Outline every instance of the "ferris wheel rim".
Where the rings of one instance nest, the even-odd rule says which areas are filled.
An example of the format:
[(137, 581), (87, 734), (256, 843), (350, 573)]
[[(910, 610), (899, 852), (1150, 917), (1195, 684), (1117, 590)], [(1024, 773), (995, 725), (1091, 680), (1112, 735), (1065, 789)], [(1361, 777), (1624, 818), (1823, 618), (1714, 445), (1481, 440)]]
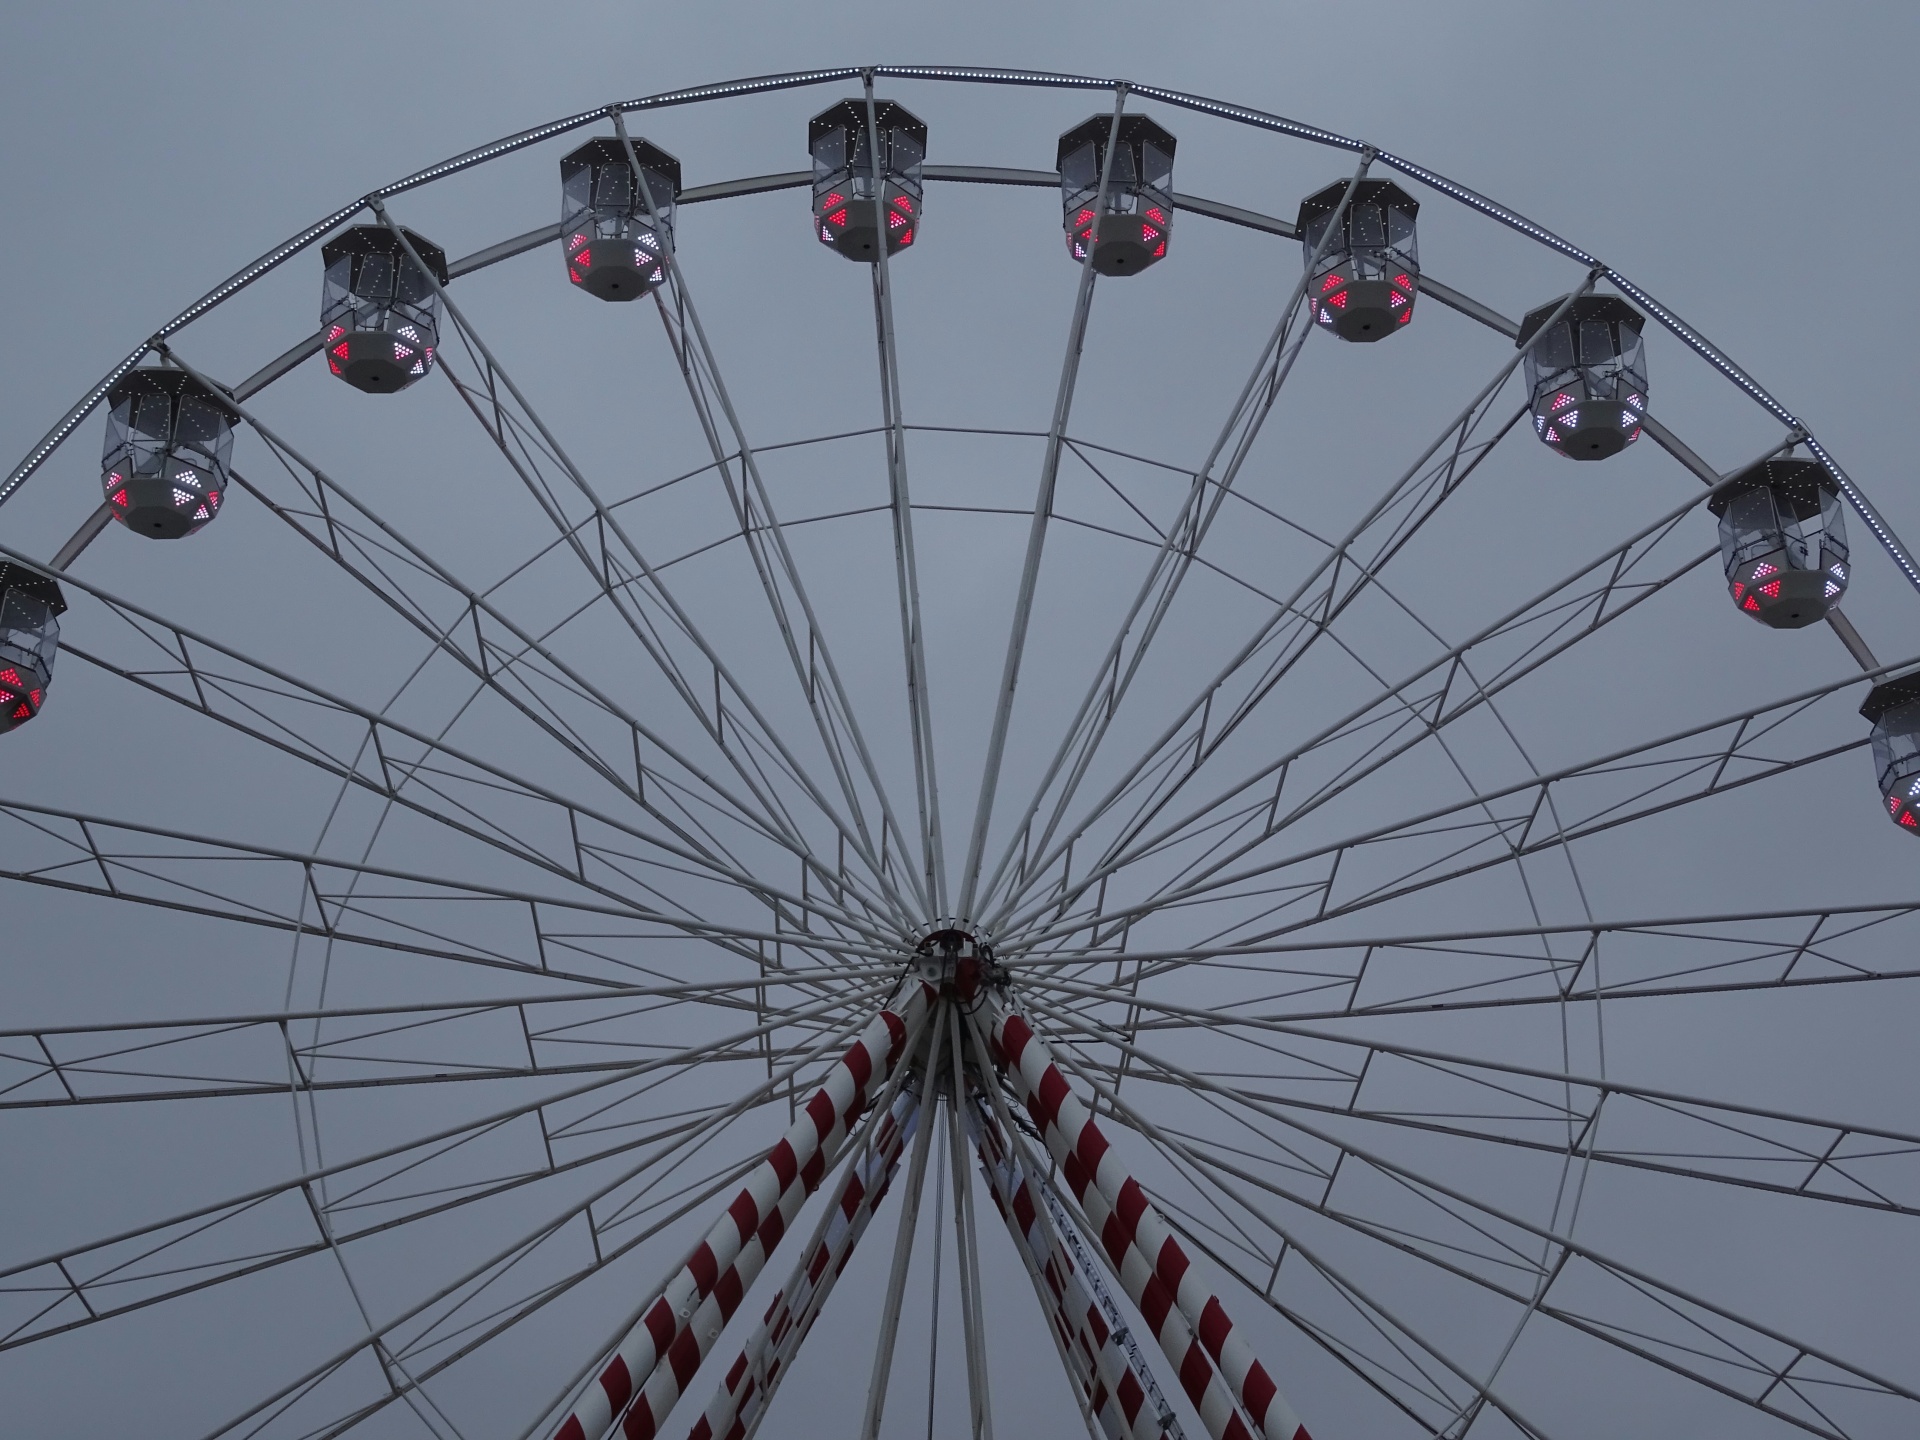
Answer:
[(1469, 208), (1600, 274), (1648, 310), (1662, 325), (1798, 437), (1834, 476), (1844, 495), (1915, 590), (1920, 592), (1920, 565), (1865, 494), (1805, 423), (1706, 337), (1625, 276), (1522, 214), (1416, 163), (1361, 141), (1267, 112), (1160, 87), (1061, 72), (965, 67), (911, 66), (851, 66), (786, 73), (687, 87), (613, 103), (511, 134), (376, 188), (270, 249), (164, 324), (90, 389), (0, 483), (2, 506), (86, 418), (114, 385), (164, 339), (384, 199), (606, 118), (629, 114), (861, 78), (881, 77), (1072, 90), (1113, 90), (1122, 102), (1129, 92), (1253, 128), (1372, 157)]

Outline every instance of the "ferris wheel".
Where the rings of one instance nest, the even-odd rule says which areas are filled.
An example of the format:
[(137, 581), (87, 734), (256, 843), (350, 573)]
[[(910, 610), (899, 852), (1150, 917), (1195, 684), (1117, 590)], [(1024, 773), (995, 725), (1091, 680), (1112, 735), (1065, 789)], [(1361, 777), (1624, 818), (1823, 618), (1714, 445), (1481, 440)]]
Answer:
[[(181, 1435), (507, 1437), (1017, 1434), (1075, 1415), (1094, 1440), (1602, 1435), (1634, 1421), (1713, 1435), (1911, 1436), (1920, 1422), (1920, 1369), (1841, 1313), (1854, 1278), (1785, 1262), (1854, 1235), (1894, 1257), (1920, 1213), (1920, 1129), (1715, 1083), (1719, 1040), (1755, 1005), (1881, 1007), (1911, 978), (1917, 904), (1870, 888), (1920, 824), (1919, 565), (1812, 430), (1682, 318), (1594, 256), (1474, 191), (1386, 150), (1263, 112), (1142, 84), (1038, 72), (854, 66), (705, 86), (604, 106), (480, 147), (341, 206), (219, 285), (114, 366), (0, 485), (66, 497), (76, 531), (58, 550), (0, 545), (0, 851), (16, 965), (54, 1018), (0, 1034), (0, 1124), (21, 1175), (0, 1263), (0, 1384), (30, 1434), (130, 1423)], [(1876, 593), (1877, 628), (1841, 607)]]

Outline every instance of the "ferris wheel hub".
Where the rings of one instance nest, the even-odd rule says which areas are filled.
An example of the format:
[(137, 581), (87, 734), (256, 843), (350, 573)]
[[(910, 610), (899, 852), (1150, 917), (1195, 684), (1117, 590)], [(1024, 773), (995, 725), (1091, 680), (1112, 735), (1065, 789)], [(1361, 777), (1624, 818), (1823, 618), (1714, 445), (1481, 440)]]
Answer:
[(914, 937), (914, 963), (917, 973), (928, 982), (964, 1000), (972, 999), (983, 983), (995, 982), (1001, 975), (988, 931), (963, 917), (947, 917), (924, 926)]

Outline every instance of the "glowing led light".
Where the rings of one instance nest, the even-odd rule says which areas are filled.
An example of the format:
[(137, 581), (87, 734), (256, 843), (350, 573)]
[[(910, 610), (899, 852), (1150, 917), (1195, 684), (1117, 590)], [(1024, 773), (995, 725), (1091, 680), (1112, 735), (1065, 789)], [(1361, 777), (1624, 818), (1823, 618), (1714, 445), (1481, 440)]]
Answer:
[(112, 496), (112, 503), (123, 508), (128, 505), (128, 498), (126, 489), (122, 488)]
[(1825, 585), (1823, 598), (1830, 599), (1842, 592), (1842, 587), (1834, 581), (1828, 580)]
[(1633, 427), (1637, 422), (1639, 418), (1629, 411), (1623, 411), (1620, 418), (1621, 425), (1623, 429)]
[(1549, 443), (1558, 443), (1561, 438), (1558, 429), (1550, 426), (1546, 431), (1545, 438)]
[(1551, 404), (1551, 409), (1557, 411), (1575, 403), (1575, 397), (1568, 392), (1562, 391), (1556, 395)]
[(592, 256), (590, 248), (579, 252), (573, 259), (573, 263), (581, 267), (590, 268), (592, 264)]
[(410, 347), (396, 341), (393, 346), (394, 354), (394, 360), (398, 362), (403, 361), (413, 355), (414, 351)]
[(1160, 232), (1150, 225), (1142, 225), (1141, 230), (1142, 243), (1151, 242), (1159, 238)]
[(404, 325), (395, 332), (406, 339), (418, 345), (420, 338), (419, 332), (411, 325)]
[(889, 227), (896, 229), (902, 227), (908, 223), (906, 217), (897, 213), (889, 215)]
[(846, 197), (838, 192), (832, 192), (821, 202), (823, 208), (830, 208), (845, 203)]
[(1733, 598), (1738, 602), (1743, 598), (1745, 590), (1745, 586), (1744, 582), (1734, 581), (1731, 588)]
[(24, 721), (32, 718), (33, 713), (28, 704), (22, 702), (14, 711), (12, 717), (16, 721)]
[(43, 702), (44, 690), (35, 688), (29, 692), (29, 698), (36, 710)]
[(1328, 275), (1322, 285), (1322, 293), (1338, 288), (1343, 282), (1343, 277), (1336, 272)]
[(210, 491), (206, 497), (206, 502), (214, 511), (218, 509), (223, 495), (217, 491)]
[(1779, 568), (1769, 562), (1762, 562), (1755, 566), (1750, 579), (1759, 579), (1777, 573)]
[(909, 246), (913, 243), (914, 233), (910, 228), (901, 234), (899, 243), (903, 247)]
[(18, 688), (24, 688), (24, 683), (15, 669), (10, 667), (4, 670), (0, 670), (0, 681)]
[(1743, 610), (1750, 612), (1758, 612), (1761, 608), (1756, 597), (1750, 594), (1742, 607)]
[(1391, 295), (1389, 309), (1396, 309), (1409, 303), (1407, 296), (1396, 291)]
[(1580, 411), (1573, 408), (1556, 417), (1558, 421), (1570, 430), (1578, 427)]
[(1167, 241), (1163, 239), (1153, 253), (1154, 258), (1164, 258), (1167, 248)]
[(1332, 322), (1332, 318), (1329, 312), (1323, 307), (1319, 311), (1319, 322), (1323, 325), (1331, 326)]
[(337, 324), (332, 326), (326, 338), (326, 343), (331, 344), (338, 339), (344, 333), (346, 328)]
[(1403, 325), (1409, 322), (1411, 318), (1412, 312), (1410, 306), (1399, 315), (1397, 323)]
[(828, 223), (836, 227), (844, 227), (847, 223), (848, 209), (844, 207), (826, 217)]
[(587, 243), (588, 239), (587, 235), (581, 233), (577, 233), (568, 239), (568, 247), (569, 251), (574, 250)]
[(343, 373), (342, 367), (337, 360), (329, 358), (328, 362), (332, 373), (338, 375)]
[(1847, 577), (1845, 568), (1843, 564), (1837, 563), (1830, 567), (1830, 573), (1839, 580), (1845, 581)]
[(1758, 592), (1770, 599), (1777, 599), (1779, 595), (1782, 581), (1777, 579), (1758, 587)]
[(1641, 396), (1637, 394), (1630, 394), (1627, 398), (1626, 403), (1631, 407), (1637, 411), (1644, 409), (1644, 402)]
[(1329, 303), (1339, 308), (1345, 308), (1348, 302), (1348, 294), (1344, 290), (1327, 298)]
[(173, 503), (176, 507), (183, 506), (198, 498), (187, 491), (177, 488), (172, 488)]
[(18, 697), (12, 693), (0, 691), (0, 705), (5, 705), (14, 702)]
[(1920, 779), (1916, 779), (1909, 788), (1908, 793), (1909, 798), (1913, 798), (1920, 797)]
[(1407, 274), (1402, 273), (1395, 276), (1392, 283), (1396, 286), (1410, 293), (1415, 288), (1411, 279)]
[(909, 215), (913, 214), (913, 206), (909, 197), (903, 196), (897, 196), (890, 202), (895, 208)]
[(206, 505), (202, 504), (196, 511), (192, 518), (197, 521), (203, 521), (211, 518), (211, 513)]
[(1165, 213), (1158, 207), (1151, 207), (1145, 212), (1146, 218), (1157, 224), (1165, 225), (1167, 222)]
[(409, 372), (412, 375), (423, 375), (425, 372), (424, 364), (420, 361), (416, 360), (413, 366)]
[(335, 346), (331, 353), (336, 357), (342, 360), (349, 359), (349, 343), (343, 341), (339, 345)]
[(1082, 209), (1075, 218), (1073, 223), (1077, 226), (1083, 226), (1093, 219), (1094, 213), (1091, 209)]

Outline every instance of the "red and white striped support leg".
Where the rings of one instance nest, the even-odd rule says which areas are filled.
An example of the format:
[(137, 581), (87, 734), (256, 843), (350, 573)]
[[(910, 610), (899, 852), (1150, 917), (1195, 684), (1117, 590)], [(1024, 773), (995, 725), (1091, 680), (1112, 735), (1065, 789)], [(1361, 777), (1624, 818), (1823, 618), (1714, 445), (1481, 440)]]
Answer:
[(1116, 1337), (1073, 1261), (1055, 1241), (1039, 1211), (1033, 1179), (1007, 1145), (997, 1123), (969, 1112), (968, 1129), (981, 1158), (990, 1193), (1017, 1245), (1025, 1248), (1040, 1275), (1039, 1298), (1075, 1369), (1074, 1379), (1108, 1440), (1167, 1440), (1168, 1433), (1149, 1397), (1149, 1387)]
[[(875, 1017), (845, 1053), (786, 1134), (749, 1175), (727, 1211), (622, 1340), (595, 1383), (589, 1386), (556, 1434), (556, 1440), (600, 1440), (658, 1369), (682, 1385), (701, 1361), (714, 1336), (699, 1337), (713, 1322), (704, 1302), (717, 1297), (715, 1308), (729, 1314), (783, 1235), (786, 1224), (832, 1164), (851, 1124), (866, 1106), (872, 1086), (887, 1079), (933, 992), (916, 981)], [(644, 1440), (663, 1415), (636, 1404), (625, 1427), (630, 1440)]]
[(884, 1195), (922, 1114), (919, 1097), (902, 1091), (876, 1131), (873, 1143), (842, 1179), (826, 1213), (823, 1226), (722, 1381), (702, 1417), (693, 1426), (688, 1440), (740, 1440), (759, 1412), (764, 1409)]
[(990, 1012), (993, 1045), (1075, 1197), (1128, 1294), (1158, 1336), (1215, 1440), (1225, 1440), (1240, 1423), (1238, 1415), (1213, 1415), (1195, 1392), (1206, 1393), (1205, 1372), (1215, 1367), (1233, 1399), (1268, 1440), (1311, 1440), (1305, 1429), (1196, 1268), (1085, 1107), (1072, 1092), (1048, 1050), (1022, 1015), (996, 1005)]

